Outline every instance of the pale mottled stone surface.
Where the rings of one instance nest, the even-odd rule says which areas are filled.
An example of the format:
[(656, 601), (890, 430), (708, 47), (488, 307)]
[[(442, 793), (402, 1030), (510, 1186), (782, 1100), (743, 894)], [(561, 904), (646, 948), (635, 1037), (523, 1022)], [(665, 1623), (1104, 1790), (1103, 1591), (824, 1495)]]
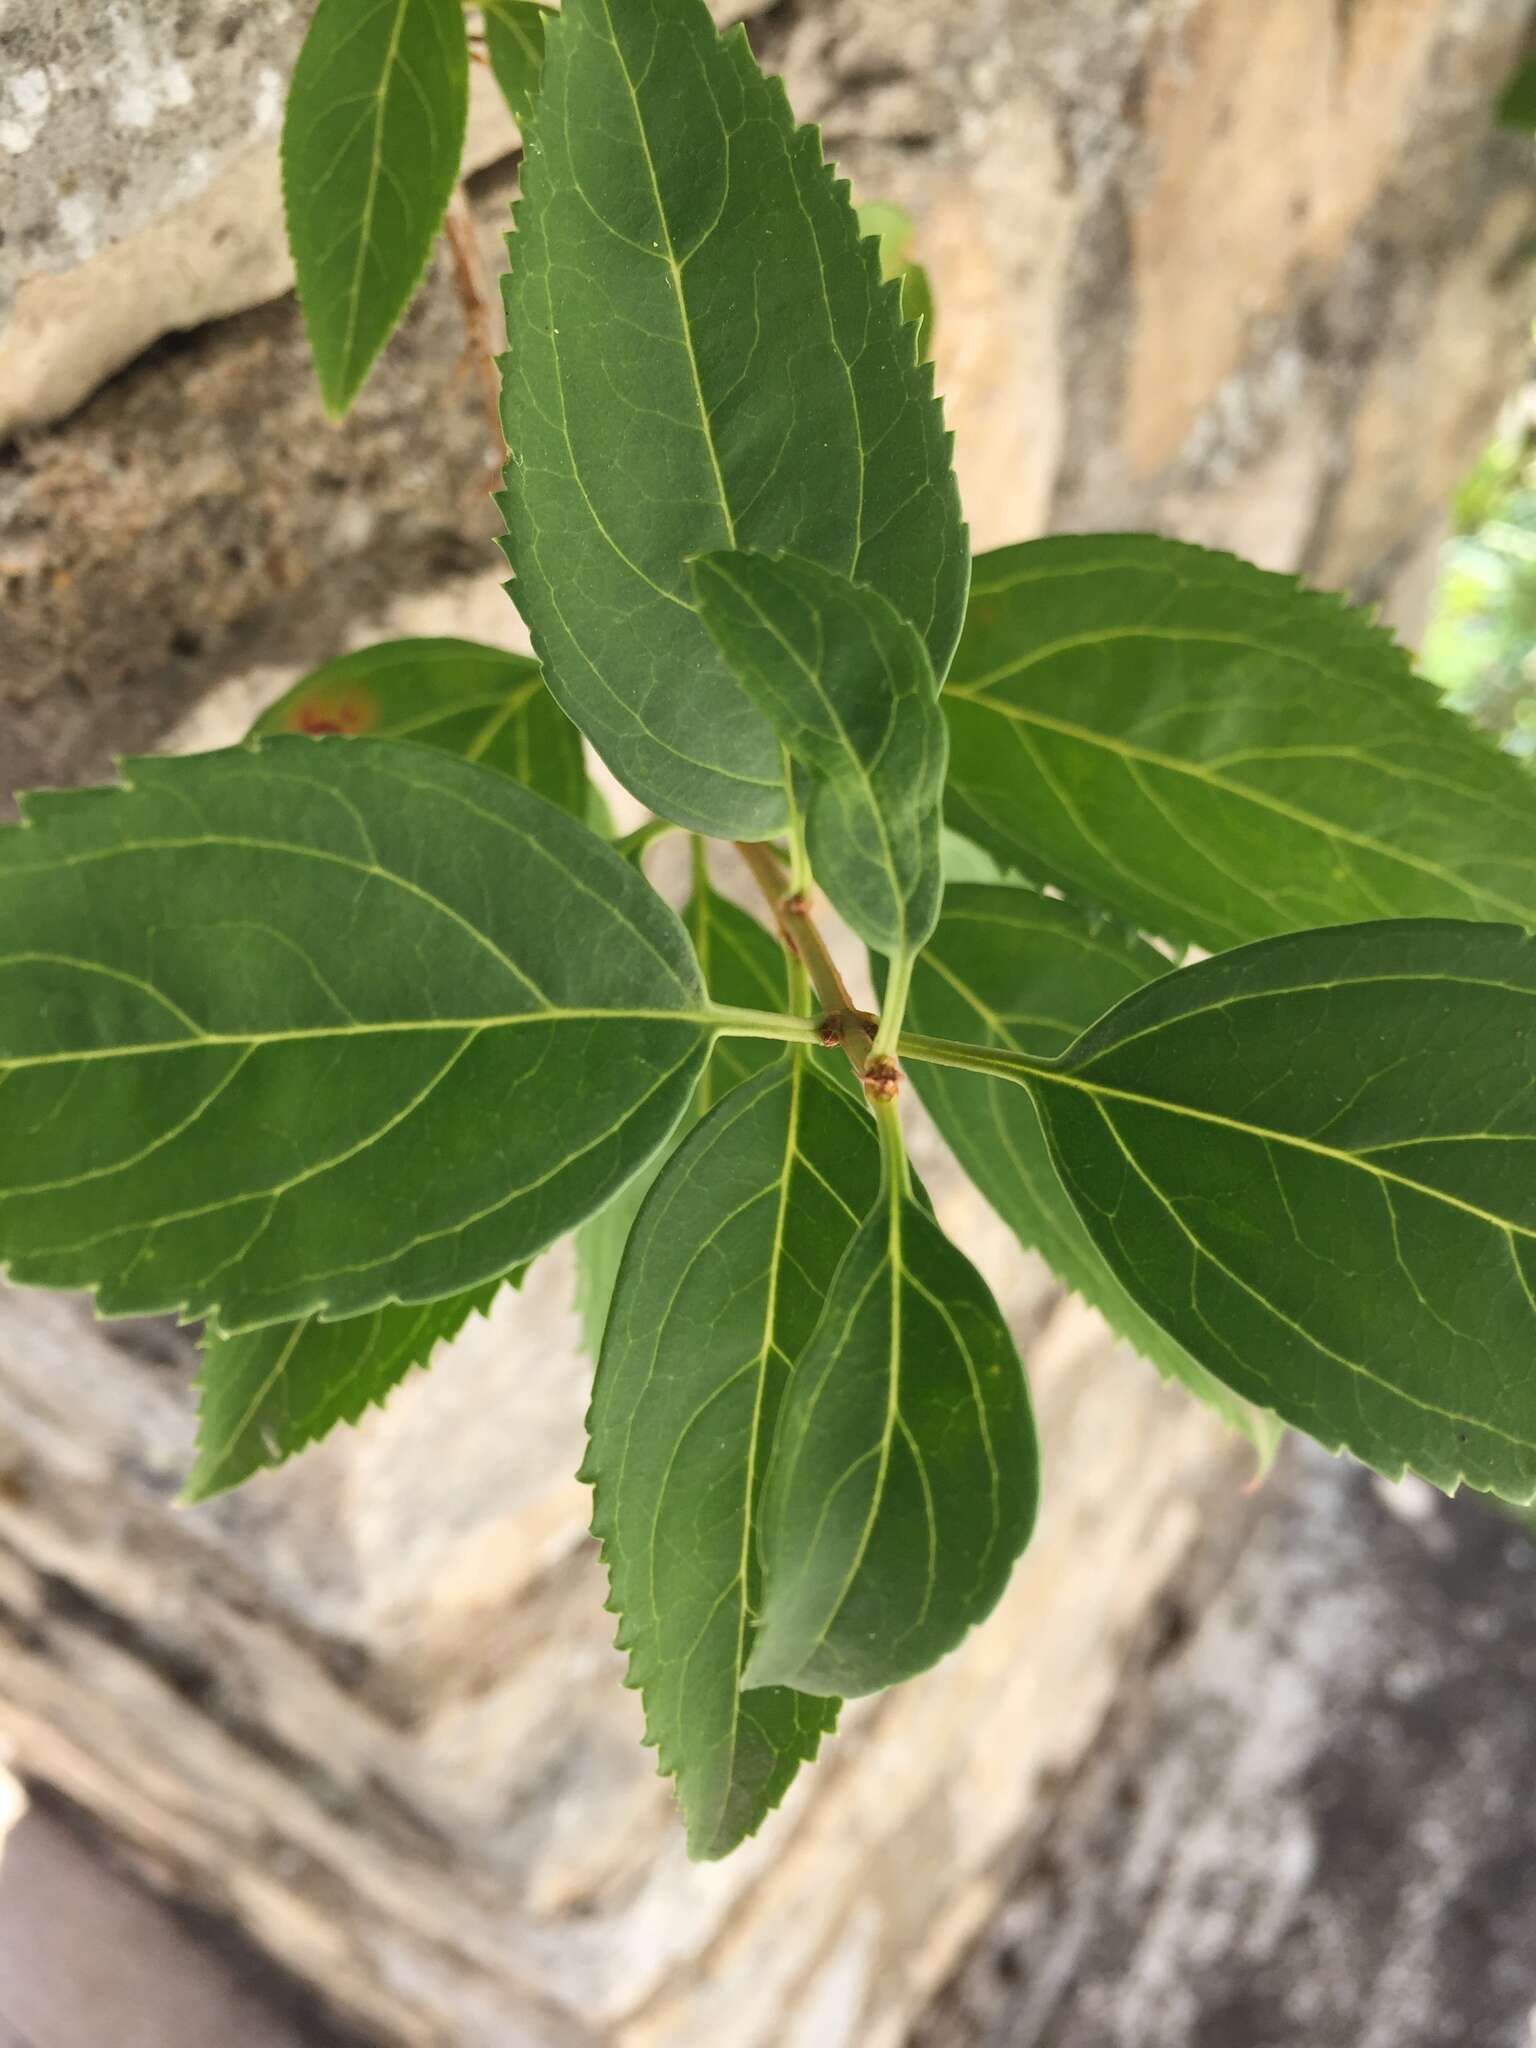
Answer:
[[(1490, 105), (1519, 48), (1529, 0), (1293, 0), (1264, 13), (1262, 66), (1243, 62), (1253, 15), (1235, 0), (992, 0), (942, 13), (928, 0), (760, 8), (753, 32), (862, 194), (892, 196), (912, 210), (939, 295), (937, 353), (978, 543), (989, 546), (1043, 529), (1157, 525), (1384, 599), (1410, 631), (1420, 622), (1408, 600), (1447, 489), (1517, 380), (1536, 303), (1536, 267), (1520, 258), (1536, 223), (1529, 143), (1492, 129)], [(343, 427), (323, 419), (291, 298), (161, 344), (57, 428), (22, 432), (0, 463), (0, 684), (7, 784), (101, 774), (112, 745), (146, 746), (218, 679), (269, 657), (323, 657), (392, 596), (495, 565), (486, 489), (491, 441), (446, 266), (441, 266)], [(55, 276), (90, 299), (175, 297), (181, 272), (134, 237), (171, 233), (190, 273), (206, 282), (213, 256), (175, 216), (159, 215), (110, 246), (121, 279), (98, 295), (85, 268)], [(0, 333), (18, 375), (63, 373), (91, 357), (94, 325), (36, 340)], [(477, 180), (478, 214), (492, 264), (513, 184), (508, 164)], [(271, 243), (277, 216), (253, 200), (238, 232)], [(145, 134), (174, 156), (180, 131), (162, 122)]]
[(605, 2041), (631, 2048), (774, 2048), (787, 2037), (835, 2048), (890, 2042), (992, 1903), (990, 1872), (1049, 1773), (1071, 1768), (1112, 1698), (1125, 1641), (1192, 1541), (1205, 1492), (1235, 1493), (1244, 1464), (1207, 1419), (1105, 1343), (1093, 1318), (1057, 1299), (971, 1192), (931, 1154), (924, 1162), (944, 1218), (998, 1286), (1029, 1352), (1053, 1478), (1041, 1533), (996, 1615), (941, 1671), (861, 1709), (760, 1840), (726, 1866), (690, 1867), (622, 1677), (573, 1470), (588, 1369), (576, 1351), (562, 1258), (356, 1433), (221, 1505), (177, 1515), (168, 1505), (191, 1448), (185, 1342), (162, 1333), (156, 1362), (109, 1340), (70, 1303), (0, 1294), (0, 1729), (21, 1762), (122, 1833), (157, 1877), (223, 1909), (385, 2041), (479, 2048)]
[(1392, 1489), (1313, 1450), (1287, 1456), (1239, 1556), (1209, 1559), (1210, 1605), (1171, 1607), (1161, 1654), (1126, 1699), (1114, 1740), (1092, 1758), (1008, 1883), (1009, 1899), (960, 1974), (911, 2035), (910, 2048), (1527, 2048), (1536, 2034), (1536, 1818), (1530, 1802), (1530, 1702), (1536, 1678), (1536, 1544), (1529, 1529), (1472, 1496), (1448, 1503), (1415, 1480)]
[[(217, 0), (190, 8), (180, 0), (98, 0), (87, 10), (50, 0), (4, 0), (0, 7), (0, 253), (0, 437), (58, 418), (161, 335), (269, 301), (291, 289), (294, 275), (284, 239), (277, 148), (286, 83), (312, 9), (304, 0)], [(474, 68), (464, 158), (466, 173), (481, 169), (517, 146), (517, 129), (486, 67)], [(718, 7), (723, 21), (757, 12), (764, 0)]]
[[(0, 437), (59, 418), (89, 395), (103, 380), (165, 334), (267, 302), (291, 290), (294, 278), (283, 229), (275, 128), (297, 14), (242, 5), (230, 10), (236, 49), (257, 22), (278, 31), (256, 65), (249, 131), (227, 145), (159, 158), (178, 167), (180, 177), (162, 206), (151, 205), (130, 170), (114, 171), (105, 188), (140, 202), (126, 220), (93, 198), (79, 200), (78, 237), (49, 238), (29, 265), (25, 237), (7, 316), (0, 328)], [(478, 170), (506, 155), (517, 139), (515, 127), (486, 72), (472, 73), (471, 112), (465, 147), (466, 171)], [(52, 175), (41, 182), (56, 197)], [(216, 86), (208, 98), (222, 105)], [(177, 188), (197, 186), (178, 199)]]

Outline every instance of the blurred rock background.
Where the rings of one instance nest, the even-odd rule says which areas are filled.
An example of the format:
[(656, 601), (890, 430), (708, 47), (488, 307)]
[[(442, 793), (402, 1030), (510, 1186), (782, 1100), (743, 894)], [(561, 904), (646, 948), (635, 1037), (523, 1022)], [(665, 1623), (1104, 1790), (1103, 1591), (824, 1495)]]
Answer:
[[(996, 1618), (940, 1671), (860, 1711), (759, 1842), (723, 1868), (690, 1869), (620, 1676), (575, 1472), (587, 1384), (563, 1254), (362, 1428), (230, 1501), (187, 1514), (169, 1505), (190, 1459), (192, 1348), (169, 1326), (100, 1326), (74, 1301), (0, 1291), (0, 1734), (16, 1767), (154, 1885), (234, 1924), (379, 2048), (961, 2048), (1526, 2048), (1536, 1999), (1536, 1823), (1531, 1816), (1532, 1546), (1520, 1526), (1295, 1453), (1253, 1498), (1241, 1451), (1057, 1292), (929, 1143), (921, 1162), (948, 1224), (987, 1273), (1018, 1329), (1042, 1412), (1050, 1486), (1042, 1532)], [(858, 190), (909, 210), (939, 303), (936, 352), (979, 546), (1053, 529), (1153, 526), (1355, 591), (1416, 642), (1427, 618), (1451, 501), (1525, 372), (1536, 300), (1536, 142), (1494, 128), (1494, 101), (1534, 34), (1531, 0), (772, 0), (738, 14)], [(102, 777), (119, 751), (225, 743), (304, 667), (388, 633), (446, 630), (516, 644), (485, 487), (495, 457), (446, 260), (343, 428), (323, 420), (288, 283), (274, 159), (283, 88), (310, 10), (298, 3), (0, 0), (0, 790)], [(480, 78), (467, 188), (489, 263), (498, 265), (518, 138)], [(26, 1902), (0, 1884), (0, 2043), (29, 1946), (3, 1936)]]

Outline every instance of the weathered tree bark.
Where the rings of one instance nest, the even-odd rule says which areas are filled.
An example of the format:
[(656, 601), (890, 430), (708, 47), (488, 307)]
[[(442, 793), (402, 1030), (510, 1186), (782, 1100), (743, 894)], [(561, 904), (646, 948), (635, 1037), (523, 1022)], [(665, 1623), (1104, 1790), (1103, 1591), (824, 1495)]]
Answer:
[[(1014, 1845), (1042, 1826), (1113, 1699), (1127, 1652), (1217, 1499), (1235, 1541), (1237, 1456), (1205, 1419), (1105, 1342), (934, 1156), (929, 1183), (1017, 1323), (1043, 1410), (1051, 1486), (1045, 1527), (998, 1616), (942, 1671), (859, 1713), (760, 1842), (721, 1870), (690, 1871), (620, 1679), (574, 1471), (586, 1388), (562, 1262), (365, 1426), (226, 1504), (180, 1516), (168, 1508), (191, 1443), (190, 1347), (176, 1331), (104, 1332), (72, 1303), (0, 1292), (0, 1729), (24, 1765), (100, 1816), (161, 1881), (219, 1903), (385, 2042), (476, 2048), (892, 2043), (996, 1906)], [(1152, 525), (1353, 589), (1415, 625), (1447, 497), (1518, 377), (1536, 303), (1531, 146), (1492, 129), (1491, 106), (1532, 22), (1531, 0), (787, 0), (754, 9), (753, 36), (863, 193), (909, 206), (939, 299), (938, 355), (969, 512), (983, 547), (1048, 529)], [(304, 13), (127, 0), (112, 12), (127, 84), (41, 0), (14, 0), (0, 32), (0, 200), (15, 291), (0, 372), (0, 788), (104, 775), (114, 750), (220, 741), (304, 664), (386, 629), (512, 634), (484, 491), (489, 436), (444, 266), (344, 428), (324, 424), (286, 282), (272, 168), (272, 119)], [(476, 212), (493, 259), (516, 166), (506, 157), (475, 179)]]

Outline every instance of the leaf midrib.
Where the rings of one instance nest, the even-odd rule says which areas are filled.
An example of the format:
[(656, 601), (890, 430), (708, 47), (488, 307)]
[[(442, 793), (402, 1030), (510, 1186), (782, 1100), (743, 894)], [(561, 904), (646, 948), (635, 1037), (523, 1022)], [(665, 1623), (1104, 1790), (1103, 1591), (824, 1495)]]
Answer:
[[(1481, 1417), (1467, 1415), (1425, 1399), (1374, 1372), (1361, 1361), (1347, 1357), (1305, 1327), (1217, 1256), (1196, 1234), (1126, 1142), (1102, 1104), (1096, 1101), (1094, 1107), (1129, 1167), (1153, 1195), (1197, 1256), (1206, 1260), (1271, 1315), (1295, 1332), (1310, 1349), (1318, 1350), (1351, 1373), (1365, 1379), (1384, 1392), (1429, 1415), (1466, 1426), (1521, 1450), (1536, 1450), (1536, 1439), (1522, 1437), (1500, 1428)], [(1511, 1235), (1516, 1226), (1501, 1222), (1498, 1226)], [(1412, 1459), (1398, 1459), (1398, 1463), (1409, 1464)], [(1391, 1211), (1390, 1195), (1383, 1194)]]
[[(904, 1278), (901, 1251), (901, 1191), (896, 1177), (887, 1165), (880, 1199), (888, 1203), (885, 1266), (891, 1292), (887, 1363), (887, 1401), (878, 1445), (862, 1453), (832, 1487), (828, 1486), (818, 1519), (805, 1545), (805, 1555), (812, 1555), (819, 1544), (826, 1520), (837, 1494), (858, 1467), (873, 1455), (877, 1466), (859, 1542), (814, 1638), (818, 1649), (824, 1648), (860, 1571), (882, 1509), (893, 1440), (902, 1418), (900, 1408), (900, 1361), (901, 1293)], [(845, 1338), (854, 1327), (880, 1277), (878, 1268), (851, 1304), (842, 1324)], [(830, 1369), (814, 1397), (817, 1402), (831, 1379)]]
[(730, 546), (737, 547), (736, 529), (714, 435), (712, 419), (705, 400), (680, 266), (662, 198), (654, 159), (637, 92), (615, 24), (611, 0), (602, 0), (610, 41), (633, 112), (637, 137), (646, 167), (659, 231), (665, 245), (663, 258), (670, 272), (681, 337), (687, 358), (702, 433)]
[(358, 227), (358, 248), (347, 296), (347, 317), (342, 346), (342, 360), (350, 376), (360, 303), (363, 268), (372, 243), (373, 216), (383, 165), (383, 136), (391, 75), (397, 62), (404, 21), (412, 0), (398, 0), (378, 85), (371, 95), (374, 102), (373, 126), (369, 170), (363, 207)]
[[(39, 1067), (200, 1050), (206, 1047), (250, 1047), (376, 1035), (398, 1035), (435, 1032), (478, 1033), (524, 1025), (603, 1021), (619, 1022), (648, 1021), (675, 1023), (718, 1032), (722, 1021), (716, 1012), (644, 1008), (568, 1009), (551, 1007), (480, 1017), (349, 1024), (344, 1026), (295, 1028), (277, 1032), (207, 1033), (170, 1040), (0, 1059), (0, 1076)], [(95, 963), (68, 962), (94, 970)]]
[[(1058, 642), (1005, 671), (970, 682), (950, 682), (945, 695), (1012, 721), (1049, 732), (1128, 761), (1135, 761), (1206, 785), (1226, 797), (1264, 809), (1323, 836), (1419, 872), (1453, 889), (1460, 897), (1494, 904), (1520, 922), (1526, 918), (1530, 907), (1479, 884), (1472, 883), (1439, 863), (1308, 811), (1249, 784), (1226, 778), (1206, 764), (1170, 755), (1019, 704), (984, 694), (995, 682), (1009, 680), (1039, 662), (1079, 646), (1097, 646), (1116, 639), (1161, 639), (1182, 643), (1206, 641), (1243, 646), (1274, 659), (1306, 659), (1229, 635), (1154, 631), (1138, 628), (1088, 634)], [(1371, 767), (1377, 765), (1367, 753), (1357, 757)], [(1251, 750), (1251, 757), (1264, 758), (1262, 750)], [(1335, 680), (1330, 672), (1319, 668), (1316, 672)]]
[[(1505, 1218), (1450, 1192), (1368, 1162), (1362, 1153), (1352, 1152), (1297, 1134), (1253, 1124), (1236, 1117), (1074, 1075), (1028, 1055), (1000, 1053), (995, 1056), (1007, 1060), (1013, 1077), (1026, 1086), (1036, 1082), (1063, 1087), (1085, 1094), (1095, 1101), (1118, 1101), (1177, 1117), (1187, 1117), (1271, 1144), (1306, 1152), (1361, 1171), (1383, 1183), (1392, 1182), (1416, 1194), (1445, 1203), (1499, 1230), (1536, 1240), (1536, 1227)], [(909, 1049), (910, 1057), (923, 1056)]]
[[(53, 1257), (78, 1252), (132, 1232), (153, 1231), (255, 1202), (264, 1204), (267, 1211), (244, 1246), (214, 1270), (211, 1281), (244, 1256), (269, 1227), (278, 1202), (298, 1186), (318, 1178), (366, 1152), (417, 1111), (475, 1041), (467, 1038), (463, 1047), (420, 1088), (414, 1098), (376, 1130), (284, 1182), (265, 1189), (254, 1189), (198, 1208), (121, 1224), (75, 1243), (31, 1248), (29, 1257)], [(611, 1129), (603, 1130), (545, 1170), (533, 1181), (521, 1184), (478, 1211), (410, 1239), (386, 1255), (396, 1261), (439, 1239), (461, 1235), (515, 1201), (523, 1199), (564, 1171), (576, 1160), (598, 1149), (635, 1118), (678, 1071), (683, 1062), (675, 1062)], [(324, 1284), (352, 1275), (374, 1272), (385, 1259), (373, 1258), (295, 1275), (291, 1285)], [(324, 1322), (329, 1300), (319, 1300), (280, 1314), (275, 1320), (318, 1315)], [(394, 1302), (409, 1306), (418, 1305), (393, 1294), (356, 1311), (360, 1314)], [(226, 1335), (237, 1336), (267, 1325), (257, 1322), (223, 1329)], [(99, 1178), (116, 1170), (108, 1168), (83, 1178)], [(168, 1302), (163, 1313), (185, 1303)]]
[[(1320, 1156), (1458, 1208), (1495, 1228), (1536, 1239), (1536, 1227), (1516, 1223), (1444, 1190), (1368, 1162), (1366, 1152), (1396, 1148), (1397, 1139), (1353, 1153), (1295, 1133), (1267, 1128), (1232, 1116), (1095, 1080), (1085, 1073), (1073, 1073), (1060, 1061), (1008, 1048), (946, 1047), (944, 1051), (975, 1056), (964, 1059), (941, 1057), (938, 1062), (1029, 1086), (1037, 1082), (1072, 1089), (1098, 1099), (1122, 1101), (1173, 1116), (1185, 1116), (1239, 1133)], [(1308, 983), (1236, 993), (1221, 1000), (1152, 1024), (1102, 1047), (1105, 1057), (1171, 1027), (1245, 1002), (1282, 1000), (1294, 994), (1323, 993), (1378, 984), (1440, 982), (1453, 986), (1482, 986), (1528, 998), (1536, 997), (1536, 990), (1484, 977), (1406, 972), (1399, 974), (1375, 974), (1333, 983)], [(1496, 1134), (1476, 1132), (1444, 1133), (1422, 1137), (1418, 1143), (1480, 1140)], [(914, 1033), (900, 1047), (908, 1058), (933, 1058), (922, 1037)], [(958, 992), (974, 1005), (975, 998), (957, 981)], [(936, 1049), (942, 1041), (928, 1041)]]
[[(775, 1219), (761, 1341), (754, 1364), (756, 1375), (742, 1486), (743, 1512), (737, 1571), (731, 1590), (738, 1592), (737, 1623), (725, 1782), (728, 1794), (733, 1782), (740, 1728), (750, 1615), (750, 1566), (752, 1549), (759, 1532), (756, 1498), (763, 1409), (770, 1359), (778, 1344), (777, 1325), (779, 1279), (784, 1260), (785, 1235), (794, 1165), (799, 1156), (799, 1127), (806, 1061), (801, 1052), (790, 1055), (790, 1097), (784, 1153), (776, 1193)], [(716, 1814), (711, 1833), (723, 1823), (724, 1810)]]

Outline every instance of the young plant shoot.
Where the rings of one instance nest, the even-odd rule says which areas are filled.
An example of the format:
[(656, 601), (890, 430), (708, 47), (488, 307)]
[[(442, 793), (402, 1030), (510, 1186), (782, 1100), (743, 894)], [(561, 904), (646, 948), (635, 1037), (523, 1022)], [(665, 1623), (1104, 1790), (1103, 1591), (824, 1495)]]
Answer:
[[(101, 1313), (204, 1319), (200, 1446), (187, 1497), (204, 1500), (363, 1413), (565, 1233), (577, 1231), (582, 1314), (597, 1359), (585, 1466), (622, 1646), (696, 1857), (722, 1857), (758, 1828), (854, 1697), (906, 1680), (985, 1621), (1034, 1529), (1041, 1471), (1023, 1364), (993, 1297), (912, 1176), (902, 1136), (912, 1086), (999, 1215), (1157, 1366), (1271, 1455), (1287, 1427), (1396, 1475), (1532, 1501), (1536, 1471), (1536, 782), (1440, 704), (1381, 628), (1340, 601), (1227, 557), (1145, 535), (1044, 538), (971, 561), (944, 423), (908, 293), (740, 29), (718, 34), (703, 0), (502, 0), (484, 10), (490, 56), (525, 130), (506, 288), (504, 547), (536, 660), (444, 639), (372, 648), (311, 675), (228, 752), (127, 762), (111, 788), (34, 795), (0, 839), (0, 1263), (17, 1284), (90, 1290)], [(284, 150), (297, 271), (327, 404), (349, 404), (415, 287), (458, 170), (469, 53), (454, 0), (411, 0), (354, 34), (347, 0), (322, 0), (294, 82)], [(638, 852), (671, 828), (694, 834), (693, 894), (681, 918), (648, 884)], [(615, 845), (585, 770), (584, 740), (656, 821)], [(714, 892), (705, 840), (736, 842), (765, 899), (760, 923)], [(871, 950), (878, 1016), (853, 1002), (820, 903)], [(943, 823), (990, 858), (945, 892)]]

